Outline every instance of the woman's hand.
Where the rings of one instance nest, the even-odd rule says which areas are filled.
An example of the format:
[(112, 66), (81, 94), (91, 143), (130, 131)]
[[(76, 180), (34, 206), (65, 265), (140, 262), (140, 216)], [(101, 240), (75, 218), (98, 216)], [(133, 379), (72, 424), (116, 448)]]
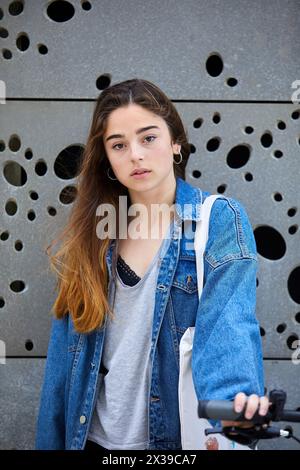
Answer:
[[(250, 420), (253, 416), (259, 407), (259, 415), (263, 416), (267, 414), (269, 407), (271, 404), (267, 396), (260, 397), (257, 395), (253, 394), (248, 397), (242, 391), (235, 396), (234, 403), (234, 410), (237, 412), (241, 412), (244, 408), (246, 402), (247, 400), (247, 404), (246, 409), (244, 412), (245, 417)], [(230, 426), (234, 426), (243, 428), (247, 428), (251, 427), (255, 424), (250, 421), (241, 421), (243, 422), (235, 421), (221, 421), (223, 427)], [(207, 450), (219, 450), (219, 445), (218, 440), (214, 437), (210, 437), (205, 443)], [(232, 436), (237, 433), (231, 432)]]
[[(266, 395), (261, 397), (255, 394), (250, 395), (248, 398), (244, 392), (240, 392), (235, 396), (234, 403), (234, 410), (237, 412), (241, 412), (244, 408), (246, 401), (247, 401), (246, 411), (244, 411), (244, 416), (249, 420), (253, 417), (259, 407), (259, 415), (263, 416), (267, 414), (269, 407), (271, 403)], [(243, 428), (247, 428), (251, 427), (255, 424), (250, 421), (246, 421), (241, 422), (237, 421), (221, 421), (223, 427), (228, 426), (235, 426)]]

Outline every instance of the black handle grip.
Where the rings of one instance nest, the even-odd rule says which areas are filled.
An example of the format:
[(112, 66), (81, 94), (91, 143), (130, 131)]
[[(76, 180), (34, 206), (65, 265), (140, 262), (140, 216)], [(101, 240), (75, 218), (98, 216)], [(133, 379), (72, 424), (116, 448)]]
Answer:
[(221, 400), (200, 400), (198, 403), (198, 416), (202, 418), (218, 420), (235, 421), (250, 421), (259, 424), (271, 421), (271, 413), (269, 412), (264, 416), (259, 415), (258, 409), (252, 418), (250, 419), (245, 418), (244, 413), (246, 408), (246, 404), (241, 412), (235, 412), (234, 407), (233, 401)]

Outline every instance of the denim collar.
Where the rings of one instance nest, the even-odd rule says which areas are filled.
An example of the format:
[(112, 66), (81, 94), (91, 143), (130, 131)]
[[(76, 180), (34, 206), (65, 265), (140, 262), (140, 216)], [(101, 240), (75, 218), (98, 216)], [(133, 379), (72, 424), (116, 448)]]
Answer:
[(181, 178), (176, 176), (176, 183), (175, 206), (175, 210), (179, 218), (183, 221), (189, 219), (189, 220), (198, 221), (201, 219), (200, 211), (202, 203), (202, 192), (200, 188), (196, 188)]
[[(175, 204), (174, 203), (175, 211), (175, 223), (179, 226), (186, 220), (199, 221), (201, 218), (202, 192), (200, 188), (196, 188), (181, 178), (177, 176), (176, 179)], [(112, 257), (113, 251), (116, 244), (116, 240), (112, 239), (109, 244), (107, 254), (107, 258), (109, 271), (111, 271)]]

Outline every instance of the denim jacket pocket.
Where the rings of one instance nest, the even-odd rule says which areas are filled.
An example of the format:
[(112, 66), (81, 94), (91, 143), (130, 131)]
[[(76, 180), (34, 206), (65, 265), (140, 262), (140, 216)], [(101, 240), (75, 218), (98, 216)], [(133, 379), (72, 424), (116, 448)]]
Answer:
[(169, 317), (169, 324), (172, 330), (174, 351), (175, 353), (176, 363), (179, 367), (179, 345), (182, 336), (188, 327), (195, 326), (196, 316), (199, 302), (198, 301), (198, 291), (196, 269), (196, 261), (194, 256), (184, 255), (179, 258), (175, 274), (172, 282), (170, 296), (167, 309), (167, 314)]
[(196, 258), (191, 256), (180, 256), (172, 284), (173, 289), (174, 288), (180, 289), (189, 294), (195, 293), (198, 289), (197, 285), (196, 262)]

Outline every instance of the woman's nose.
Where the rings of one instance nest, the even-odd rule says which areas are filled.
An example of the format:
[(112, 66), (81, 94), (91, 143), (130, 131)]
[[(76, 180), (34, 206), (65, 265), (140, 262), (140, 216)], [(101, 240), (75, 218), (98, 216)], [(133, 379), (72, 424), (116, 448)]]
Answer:
[(131, 148), (131, 160), (134, 161), (139, 160), (144, 158), (143, 151), (142, 149), (137, 146)]

